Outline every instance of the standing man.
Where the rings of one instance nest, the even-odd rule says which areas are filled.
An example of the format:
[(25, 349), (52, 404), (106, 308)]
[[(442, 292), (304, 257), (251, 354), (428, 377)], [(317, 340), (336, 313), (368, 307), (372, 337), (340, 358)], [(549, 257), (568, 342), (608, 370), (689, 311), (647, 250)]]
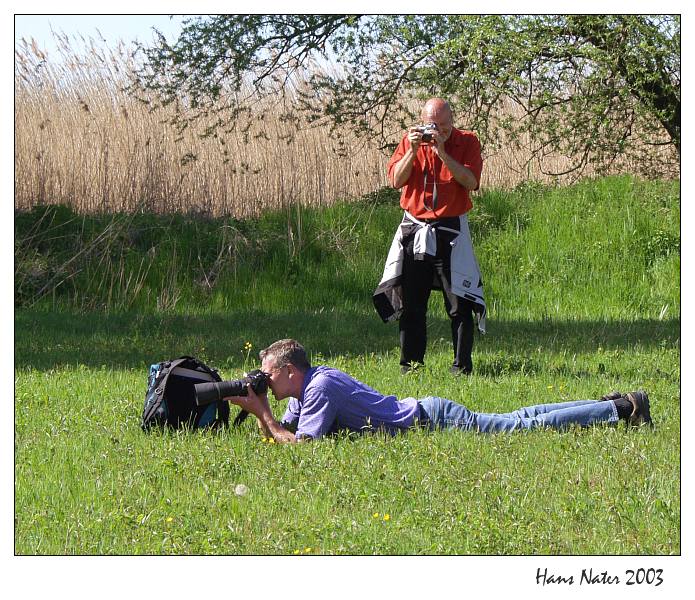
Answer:
[(481, 273), (473, 250), (466, 214), (473, 206), (468, 192), (478, 189), (482, 168), (481, 145), (474, 133), (457, 129), (453, 125), (453, 115), (448, 102), (440, 98), (432, 98), (425, 103), (420, 116), (425, 127), (411, 127), (388, 162), (388, 178), (393, 188), (402, 189), (400, 203), (405, 212), (392, 244), (381, 281), (374, 293), (374, 306), (384, 322), (399, 319), (401, 356), (400, 360), (401, 372), (406, 373), (424, 362), (427, 341), (426, 324), (428, 300), (432, 289), (442, 289), (446, 309), (450, 318), (454, 358), (451, 370), (455, 375), (471, 374), (474, 327), (473, 313), (477, 315), (479, 331), (484, 334), (486, 310)]

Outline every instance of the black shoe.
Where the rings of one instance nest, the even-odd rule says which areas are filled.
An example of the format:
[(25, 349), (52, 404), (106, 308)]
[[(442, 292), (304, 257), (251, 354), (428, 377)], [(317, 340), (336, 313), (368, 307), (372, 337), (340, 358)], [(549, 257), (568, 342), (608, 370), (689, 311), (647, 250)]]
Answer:
[(408, 363), (409, 364), (402, 364), (400, 368), (402, 376), (407, 374), (417, 372), (420, 368), (424, 367), (424, 363), (413, 362), (412, 364)]
[(616, 400), (621, 398), (625, 395), (617, 391), (612, 391), (607, 394), (601, 397), (599, 401), (603, 401)]
[(462, 375), (469, 375), (472, 373), (472, 369), (455, 366), (450, 367), (450, 373), (456, 377), (458, 377)]
[(628, 393), (625, 397), (630, 401), (633, 406), (633, 413), (628, 417), (627, 422), (629, 426), (636, 427), (646, 424), (653, 427), (653, 424), (650, 413), (650, 408), (649, 397), (645, 391), (637, 391)]

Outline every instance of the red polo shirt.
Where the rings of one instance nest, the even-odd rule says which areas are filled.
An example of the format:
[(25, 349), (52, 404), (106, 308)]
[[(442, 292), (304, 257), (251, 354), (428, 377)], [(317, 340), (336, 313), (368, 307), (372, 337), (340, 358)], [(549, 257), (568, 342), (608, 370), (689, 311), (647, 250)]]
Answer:
[[(423, 219), (433, 219), (458, 216), (466, 213), (473, 207), (468, 190), (458, 183), (430, 146), (424, 144), (419, 147), (409, 178), (402, 188), (400, 206), (416, 218)], [(481, 147), (478, 139), (474, 133), (452, 128), (452, 132), (445, 144), (445, 150), (455, 161), (471, 170), (475, 176), (479, 186), (482, 167)], [(405, 135), (388, 163), (388, 179), (393, 182), (393, 169), (411, 145)]]

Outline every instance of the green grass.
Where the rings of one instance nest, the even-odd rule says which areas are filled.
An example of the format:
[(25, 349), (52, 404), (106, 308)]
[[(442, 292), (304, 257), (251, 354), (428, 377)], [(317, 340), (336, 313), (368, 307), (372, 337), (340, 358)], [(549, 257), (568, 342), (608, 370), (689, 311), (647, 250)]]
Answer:
[[(527, 186), (511, 193), (489, 192), (477, 199), (470, 223), (490, 305), (488, 335), (476, 339), (474, 376), (458, 380), (447, 375), (452, 353), (441, 298), (433, 293), (426, 369), (404, 377), (398, 373), (397, 326), (381, 324), (370, 303), (399, 214), (389, 193), (320, 210), (283, 212), (254, 222), (234, 223), (248, 241), (226, 256), (211, 290), (198, 285), (203, 268), (215, 264), (229, 222), (141, 215), (129, 222), (150, 233), (110, 242), (114, 259), (99, 284), (88, 263), (66, 283), (31, 305), (31, 287), (19, 294), (15, 320), (15, 553), (33, 554), (680, 554), (680, 213), (678, 184), (612, 178), (556, 189)], [(403, 397), (436, 394), (465, 403), (474, 410), (503, 412), (533, 403), (595, 397), (611, 389), (648, 389), (657, 428), (653, 431), (604, 427), (566, 432), (542, 431), (509, 435), (417, 431), (393, 438), (344, 436), (292, 447), (263, 443), (250, 419), (240, 429), (209, 433), (141, 433), (139, 426), (148, 364), (183, 354), (199, 356), (231, 378), (256, 363), (256, 350), (285, 335), (300, 339), (315, 361), (332, 363), (380, 390)], [(37, 227), (37, 213), (17, 216), (17, 239), (34, 230), (33, 264), (56, 265), (67, 260), (66, 234), (72, 251), (115, 217), (67, 218), (81, 227), (68, 233)], [(123, 302), (129, 271), (116, 265), (126, 254), (134, 270), (148, 251), (153, 260), (146, 279), (132, 303)], [(176, 303), (157, 306), (157, 299), (167, 286)], [(175, 271), (163, 256), (174, 248), (179, 258)], [(249, 487), (246, 497), (233, 492), (239, 482)], [(279, 417), (285, 402), (272, 402)]]

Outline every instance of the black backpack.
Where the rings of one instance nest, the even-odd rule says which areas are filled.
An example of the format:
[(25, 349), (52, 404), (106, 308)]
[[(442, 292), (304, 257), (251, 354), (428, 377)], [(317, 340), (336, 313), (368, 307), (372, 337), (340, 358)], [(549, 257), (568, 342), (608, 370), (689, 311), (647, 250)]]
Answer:
[(218, 371), (209, 367), (193, 357), (183, 356), (177, 359), (153, 364), (150, 369), (141, 426), (143, 430), (148, 431), (154, 426), (166, 426), (177, 429), (187, 426), (191, 428), (214, 428), (228, 425), (230, 410), (228, 403), (221, 400), (201, 407), (196, 404), (193, 386), (198, 383), (217, 381), (221, 381)]

